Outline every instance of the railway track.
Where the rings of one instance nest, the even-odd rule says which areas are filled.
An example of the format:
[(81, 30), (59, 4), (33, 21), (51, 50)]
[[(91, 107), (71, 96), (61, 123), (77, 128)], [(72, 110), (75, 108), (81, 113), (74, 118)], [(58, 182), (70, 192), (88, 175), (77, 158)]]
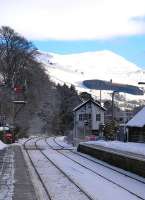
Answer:
[[(58, 152), (60, 154), (64, 156), (72, 161), (76, 163), (82, 167), (83, 167), (96, 175), (99, 176), (107, 181), (124, 190), (134, 196), (138, 199), (145, 200), (145, 197), (140, 195), (139, 193), (135, 192), (132, 190), (127, 189), (126, 187), (118, 183), (117, 182), (117, 181), (112, 180), (112, 179), (105, 176), (101, 173), (99, 171), (99, 173), (87, 166), (81, 163), (68, 154), (67, 152), (71, 152), (71, 154), (74, 154), (80, 157), (82, 157), (90, 161), (91, 162), (93, 162), (106, 168), (113, 170), (114, 172), (122, 175), (139, 183), (144, 184), (144, 188), (145, 186), (145, 182), (136, 178), (134, 178), (122, 172), (119, 172), (119, 171), (108, 166), (103, 165), (105, 164), (100, 164), (100, 163), (96, 161), (92, 161), (91, 159), (87, 158), (86, 157), (79, 154), (70, 150), (65, 151), (61, 151), (65, 149), (65, 147), (59, 144), (56, 140), (56, 138), (52, 138), (51, 141), (51, 145), (49, 142), (50, 139), (46, 139), (46, 142), (49, 146), (50, 147), (54, 150)], [(52, 145), (52, 141), (54, 142), (54, 146)], [(58, 147), (55, 146), (57, 145)]]
[(32, 166), (34, 167), (32, 168), (36, 171), (35, 172), (37, 175), (41, 184), (44, 189), (45, 193), (46, 193), (47, 197), (48, 200), (52, 200), (49, 192), (46, 186), (45, 185), (45, 184), (42, 178), (41, 177), (41, 176), (34, 163), (33, 160), (30, 155), (29, 152), (31, 148), (30, 149), (30, 145), (28, 146), (27, 146), (30, 141), (34, 140), (33, 148), (36, 147), (35, 142), (36, 139), (39, 139), (37, 137), (35, 138), (31, 138), (25, 141), (23, 145), (24, 146), (24, 150), (26, 151), (27, 156), (28, 156)]
[[(57, 168), (58, 171), (59, 169), (59, 173), (63, 174), (64, 177), (68, 179), (67, 180), (77, 188), (78, 194), (80, 194), (84, 197), (81, 199), (88, 200), (95, 200), (89, 195), (77, 184), (62, 170), (51, 160), (47, 157), (43, 151), (43, 150), (38, 143), (40, 140), (44, 140), (44, 138), (30, 138), (32, 139), (28, 139), (24, 144), (24, 148), (28, 156), (35, 171), (38, 176), (41, 183), (47, 195), (49, 200), (55, 199), (53, 198), (52, 198), (49, 190), (46, 186), (45, 182), (41, 176), (41, 173), (40, 175), (39, 171), (35, 165), (35, 164), (32, 159), (29, 151), (36, 150), (40, 152), (44, 156), (46, 160), (52, 164), (55, 168)], [(27, 144), (31, 141), (31, 143), (33, 139), (34, 141), (34, 142), (31, 149), (30, 144), (28, 149), (27, 147)]]
[[(71, 152), (73, 154), (77, 155), (90, 161), (99, 165), (107, 168), (112, 170), (113, 171), (125, 176), (126, 177), (131, 178), (129, 179), (135, 180), (141, 183), (145, 184), (145, 179), (143, 178), (139, 178), (141, 179), (137, 178), (136, 174), (134, 177), (128, 174), (124, 171), (123, 170), (119, 170), (115, 167), (113, 167), (108, 164), (106, 164), (102, 162), (97, 161), (97, 159), (93, 159), (86, 156), (81, 153), (74, 151), (70, 149), (65, 149)], [(56, 141), (56, 137), (53, 138), (54, 143), (58, 145), (63, 151), (64, 147), (65, 146), (63, 146)]]

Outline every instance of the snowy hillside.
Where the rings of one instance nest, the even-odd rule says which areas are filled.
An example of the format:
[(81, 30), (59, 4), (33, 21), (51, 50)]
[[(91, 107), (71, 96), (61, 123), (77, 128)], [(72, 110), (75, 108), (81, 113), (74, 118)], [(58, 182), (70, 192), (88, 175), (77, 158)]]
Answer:
[[(42, 63), (44, 63), (46, 70), (50, 75), (51, 78), (56, 82), (62, 83), (73, 84), (77, 87), (78, 90), (83, 90), (86, 88), (82, 85), (82, 81), (88, 79), (97, 79), (104, 80), (108, 81), (112, 79), (113, 82), (130, 84), (137, 85), (139, 81), (145, 81), (145, 70), (143, 70), (134, 64), (128, 61), (122, 57), (110, 51), (104, 50), (105, 51), (89, 52), (82, 53), (76, 54), (64, 55), (60, 55), (52, 53), (47, 53), (43, 52), (41, 56), (39, 58)], [(134, 99), (143, 99), (144, 97), (143, 96), (139, 96), (127, 95), (129, 98)]]

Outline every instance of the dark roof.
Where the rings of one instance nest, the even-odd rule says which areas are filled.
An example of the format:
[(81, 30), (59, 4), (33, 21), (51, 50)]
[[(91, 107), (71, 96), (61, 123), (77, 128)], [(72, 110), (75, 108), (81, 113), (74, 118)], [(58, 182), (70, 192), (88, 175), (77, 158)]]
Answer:
[(77, 111), (78, 110), (85, 105), (90, 102), (94, 104), (94, 105), (98, 107), (104, 111), (105, 111), (107, 110), (103, 107), (99, 105), (101, 104), (96, 103), (92, 98), (90, 99), (89, 99), (78, 106), (73, 109), (73, 111)]

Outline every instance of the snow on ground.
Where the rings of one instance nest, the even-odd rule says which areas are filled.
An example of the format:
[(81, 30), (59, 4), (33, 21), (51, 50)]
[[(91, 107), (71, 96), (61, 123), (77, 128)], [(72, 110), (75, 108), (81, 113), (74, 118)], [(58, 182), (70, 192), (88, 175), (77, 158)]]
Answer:
[(28, 138), (22, 138), (18, 140), (18, 144), (22, 144), (22, 146), (25, 142), (26, 140), (27, 142)]
[[(24, 145), (23, 144), (29, 139), (38, 138), (39, 136), (40, 135), (35, 136), (37, 135), (31, 135), (30, 137), (18, 139), (18, 144)], [(41, 136), (42, 138), (42, 135)]]
[[(58, 166), (60, 167), (63, 172), (70, 176), (73, 180), (75, 182), (89, 194), (92, 198), (102, 200), (116, 200), (116, 199), (120, 200), (124, 199), (129, 200), (138, 199), (138, 198), (130, 194), (126, 191), (125, 190), (102, 178), (101, 176), (104, 176), (123, 186), (123, 187), (128, 189), (133, 192), (136, 193), (144, 198), (145, 196), (144, 184), (141, 184), (122, 175), (109, 169), (102, 167), (101, 166), (90, 162), (75, 155), (71, 155), (71, 158), (76, 160), (80, 163), (93, 170), (98, 173), (98, 176), (81, 166), (56, 152), (56, 151), (51, 149), (47, 149), (43, 151), (51, 160), (53, 162)], [(61, 152), (64, 151), (66, 155), (71, 154), (66, 150), (61, 150)], [(52, 138), (51, 138), (46, 141), (48, 141), (52, 144)], [(41, 141), (39, 145), (42, 145)]]
[[(69, 200), (73, 199), (80, 200), (85, 200), (87, 199), (75, 186), (70, 183), (67, 179), (52, 163), (54, 163), (77, 184), (84, 190), (86, 191), (89, 196), (96, 200), (123, 200), (121, 199), (130, 200), (136, 200), (140, 198), (129, 193), (126, 189), (138, 195), (143, 199), (145, 199), (145, 192), (144, 188), (145, 184), (139, 182), (119, 173), (93, 162), (86, 159), (73, 154), (70, 151), (61, 149), (60, 152), (62, 152), (73, 159), (77, 161), (80, 165), (74, 162), (66, 157), (60, 154), (56, 151), (47, 146), (46, 140), (43, 137), (40, 141), (37, 137), (28, 144), (34, 146), (33, 142), (37, 140), (37, 145), (42, 149), (45, 154), (51, 161), (47, 161), (45, 157), (37, 150), (31, 150), (30, 153), (35, 163), (40, 174), (52, 196), (53, 200)], [(99, 145), (101, 144), (111, 148), (120, 148), (124, 149), (124, 145), (130, 149), (140, 149), (141, 152), (145, 152), (142, 150), (145, 149), (145, 144), (125, 143), (114, 141), (115, 142), (96, 141), (92, 141), (87, 143), (97, 144)], [(64, 137), (59, 137), (54, 139), (63, 146), (68, 147), (68, 145), (65, 141)], [(47, 140), (53, 147), (58, 149), (58, 147), (55, 143), (52, 137), (47, 139)], [(84, 165), (93, 171), (90, 171), (82, 166)], [(115, 182), (123, 187), (121, 188), (113, 183)], [(132, 173), (126, 172), (127, 175)], [(107, 178), (108, 180), (104, 179), (103, 176)], [(145, 183), (145, 178), (142, 178), (144, 181)], [(97, 176), (94, 172), (98, 173)], [(109, 182), (110, 179), (113, 182)]]
[[(138, 198), (134, 196), (129, 193), (123, 189), (106, 180), (100, 176), (98, 175), (96, 175), (83, 167), (77, 164), (63, 156), (60, 156), (57, 152), (53, 150), (49, 150), (49, 152), (45, 150), (45, 154), (68, 175), (72, 178), (74, 182), (75, 182), (89, 194), (93, 199), (106, 200), (117, 200), (115, 199), (122, 200), (122, 199), (129, 200), (134, 200)], [(145, 197), (144, 188), (142, 185), (141, 191), (142, 195), (144, 195)], [(97, 172), (100, 173), (100, 171)], [(132, 182), (128, 183), (131, 184), (131, 183)]]
[(73, 147), (72, 144), (68, 144), (65, 136), (59, 136), (61, 137), (56, 137), (55, 140), (56, 142), (65, 148), (70, 149), (74, 148)]
[[(144, 81), (145, 71), (140, 68), (134, 64), (126, 60), (122, 57), (110, 51), (105, 50), (103, 51), (92, 52), (78, 53), (80, 54), (60, 55), (51, 53), (41, 52), (40, 53), (38, 60), (43, 63), (47, 73), (49, 74), (51, 79), (57, 83), (70, 85), (72, 84), (76, 87), (78, 91), (86, 91), (94, 95), (99, 97), (99, 93), (96, 92), (96, 90), (90, 90), (85, 87), (82, 83), (82, 81), (92, 79), (109, 80), (107, 81), (113, 80), (113, 82), (120, 83), (137, 85), (138, 81)], [(145, 96), (137, 95), (131, 95), (127, 94), (126, 97), (127, 99), (132, 100), (144, 99)], [(111, 99), (107, 91), (103, 91), (103, 97)]]
[(12, 198), (14, 190), (14, 169), (15, 171), (14, 166), (14, 154), (12, 150), (10, 149), (12, 148), (6, 148), (8, 149), (4, 152), (3, 153), (2, 162), (0, 168), (0, 200), (12, 200)]
[(138, 143), (128, 142), (126, 143), (118, 141), (107, 141), (100, 140), (96, 141), (89, 141), (84, 143), (89, 144), (97, 145), (113, 149), (122, 150), (120, 151), (125, 151), (137, 154), (144, 155), (145, 157), (145, 143)]
[(90, 162), (92, 161), (85, 159), (87, 158), (82, 157), (79, 155), (75, 154), (75, 155), (70, 152), (64, 150), (63, 153), (68, 156), (72, 159), (75, 160), (93, 171), (94, 172), (99, 173), (99, 175), (100, 175), (107, 178), (108, 180), (112, 180), (113, 182), (117, 183), (125, 188), (127, 188), (131, 191), (136, 193), (137, 194), (142, 196), (143, 198), (145, 195), (144, 185), (141, 183), (139, 183), (135, 180), (133, 180), (127, 176), (123, 176), (122, 174), (118, 173), (118, 171), (114, 171), (106, 166), (100, 165), (101, 164), (94, 162)]
[(4, 148), (8, 146), (5, 144), (0, 140), (0, 150), (4, 149)]
[(51, 162), (47, 161), (45, 157), (42, 154), (35, 151), (31, 151), (31, 156), (35, 162), (35, 164), (37, 167), (37, 169), (41, 175), (41, 177), (45, 182), (46, 187), (47, 187), (52, 198), (52, 199), (57, 200), (75, 200), (88, 200), (84, 195), (80, 193), (79, 189), (75, 187), (72, 183), (70, 183), (68, 179), (62, 174), (60, 172)]

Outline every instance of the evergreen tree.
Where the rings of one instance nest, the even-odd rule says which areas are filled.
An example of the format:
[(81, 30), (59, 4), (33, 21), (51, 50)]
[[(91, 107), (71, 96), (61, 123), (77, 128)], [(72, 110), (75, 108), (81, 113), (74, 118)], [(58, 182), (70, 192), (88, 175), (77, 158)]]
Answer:
[(65, 84), (62, 86), (58, 85), (57, 88), (58, 93), (60, 98), (59, 97), (60, 101), (59, 118), (59, 129), (62, 134), (67, 134), (67, 132), (73, 129), (73, 110), (80, 102), (79, 97), (75, 88), (72, 84), (70, 87), (70, 88)]
[(115, 140), (117, 137), (118, 124), (115, 120), (111, 120), (107, 122), (106, 121), (104, 131), (104, 135), (107, 141), (108, 140)]
[(81, 92), (79, 95), (79, 96), (81, 100), (82, 101), (86, 101), (91, 98), (92, 98), (91, 94), (90, 94), (86, 92)]

